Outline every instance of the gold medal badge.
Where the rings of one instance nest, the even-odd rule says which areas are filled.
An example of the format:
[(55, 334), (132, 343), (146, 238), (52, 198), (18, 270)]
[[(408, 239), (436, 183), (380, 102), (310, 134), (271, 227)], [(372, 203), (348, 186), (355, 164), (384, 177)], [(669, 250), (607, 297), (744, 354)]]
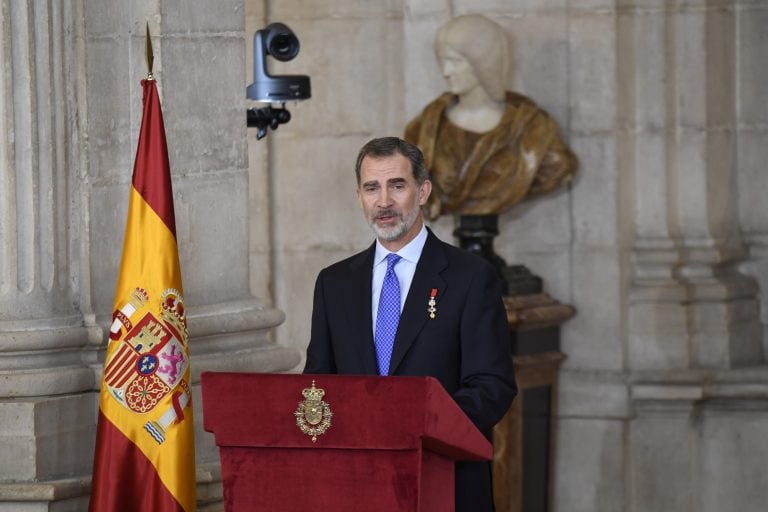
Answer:
[(310, 388), (306, 388), (301, 392), (305, 398), (298, 406), (294, 414), (298, 428), (305, 434), (312, 437), (312, 442), (316, 442), (317, 436), (324, 434), (331, 425), (331, 419), (333, 415), (328, 404), (322, 400), (325, 394), (324, 389), (316, 388), (314, 379)]

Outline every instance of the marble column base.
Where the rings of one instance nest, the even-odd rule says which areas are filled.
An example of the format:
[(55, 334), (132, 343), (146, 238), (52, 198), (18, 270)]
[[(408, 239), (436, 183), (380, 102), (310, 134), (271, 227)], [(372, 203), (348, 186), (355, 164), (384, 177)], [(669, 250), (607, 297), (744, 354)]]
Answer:
[[(82, 512), (88, 509), (91, 484), (91, 475), (35, 482), (9, 483), (0, 483), (0, 512)], [(220, 468), (218, 463), (197, 465), (197, 512), (220, 512), (224, 511)]]
[(101, 338), (101, 328), (92, 326), (85, 326), (82, 315), (18, 321), (5, 321), (0, 324), (0, 397), (6, 398), (66, 394), (95, 389), (93, 374), (83, 363), (83, 346), (94, 343), (99, 343)]
[(765, 491), (768, 481), (764, 467), (768, 454), (768, 365), (737, 369), (612, 372), (601, 370), (561, 369), (558, 417), (555, 510), (559, 512), (666, 511), (684, 512), (765, 511)]
[(628, 294), (629, 367), (635, 370), (699, 368), (735, 368), (762, 364), (765, 359), (756, 279), (739, 271), (738, 259), (720, 261), (724, 256), (714, 249), (688, 249), (687, 262), (680, 264), (682, 257), (677, 249), (646, 248), (633, 253), (633, 279)]
[(765, 509), (765, 487), (768, 483), (764, 468), (768, 453), (768, 414), (765, 409), (768, 398), (768, 366), (760, 366), (735, 370), (669, 372), (645, 372), (633, 374), (630, 385), (634, 414), (629, 424), (628, 434), (631, 482), (629, 499), (635, 510), (663, 510), (713, 512), (727, 510), (756, 511)]
[(30, 398), (4, 399), (0, 401), (0, 481), (21, 481), (44, 480), (69, 475), (90, 473), (95, 433), (96, 403), (92, 392), (71, 395)]

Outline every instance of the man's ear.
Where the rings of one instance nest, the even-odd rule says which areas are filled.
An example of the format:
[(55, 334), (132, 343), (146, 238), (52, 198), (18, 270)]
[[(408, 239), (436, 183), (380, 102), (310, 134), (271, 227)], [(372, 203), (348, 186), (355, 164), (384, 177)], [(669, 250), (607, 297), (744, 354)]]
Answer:
[(363, 209), (363, 205), (362, 198), (359, 186), (356, 189), (356, 194), (358, 202), (360, 208)]
[(432, 189), (432, 184), (430, 180), (426, 179), (419, 188), (419, 205), (422, 206), (426, 203), (431, 193)]

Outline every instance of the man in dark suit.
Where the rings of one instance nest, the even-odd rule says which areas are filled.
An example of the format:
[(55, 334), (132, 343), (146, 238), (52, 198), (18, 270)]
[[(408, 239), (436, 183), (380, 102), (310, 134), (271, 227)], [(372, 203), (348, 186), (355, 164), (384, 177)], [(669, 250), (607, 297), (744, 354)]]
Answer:
[[(424, 224), (421, 208), (427, 201), (431, 188), (421, 152), (417, 147), (395, 137), (372, 139), (361, 149), (356, 163), (357, 195), (366, 218), (377, 236), (376, 242), (366, 250), (322, 270), (316, 281), (310, 343), (304, 373), (320, 373), (431, 376), (439, 380), (475, 425), (490, 439), (493, 427), (504, 415), (517, 391), (509, 348), (509, 336), (498, 277), (489, 263), (475, 255), (440, 241)], [(493, 510), (490, 462), (458, 462), (456, 470), (456, 512), (477, 512)]]

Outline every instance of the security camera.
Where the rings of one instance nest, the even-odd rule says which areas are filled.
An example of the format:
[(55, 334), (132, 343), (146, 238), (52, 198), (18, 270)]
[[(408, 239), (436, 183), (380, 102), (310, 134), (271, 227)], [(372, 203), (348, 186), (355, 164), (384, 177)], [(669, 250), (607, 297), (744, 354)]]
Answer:
[(266, 58), (268, 54), (278, 60), (283, 62), (292, 60), (298, 54), (300, 47), (299, 40), (287, 25), (280, 23), (272, 23), (262, 30), (257, 31), (254, 35), (253, 50), (253, 64), (254, 82), (247, 87), (247, 97), (252, 100), (262, 102), (282, 102), (294, 100), (303, 100), (311, 98), (310, 77), (305, 75), (291, 75), (273, 76), (267, 71)]

